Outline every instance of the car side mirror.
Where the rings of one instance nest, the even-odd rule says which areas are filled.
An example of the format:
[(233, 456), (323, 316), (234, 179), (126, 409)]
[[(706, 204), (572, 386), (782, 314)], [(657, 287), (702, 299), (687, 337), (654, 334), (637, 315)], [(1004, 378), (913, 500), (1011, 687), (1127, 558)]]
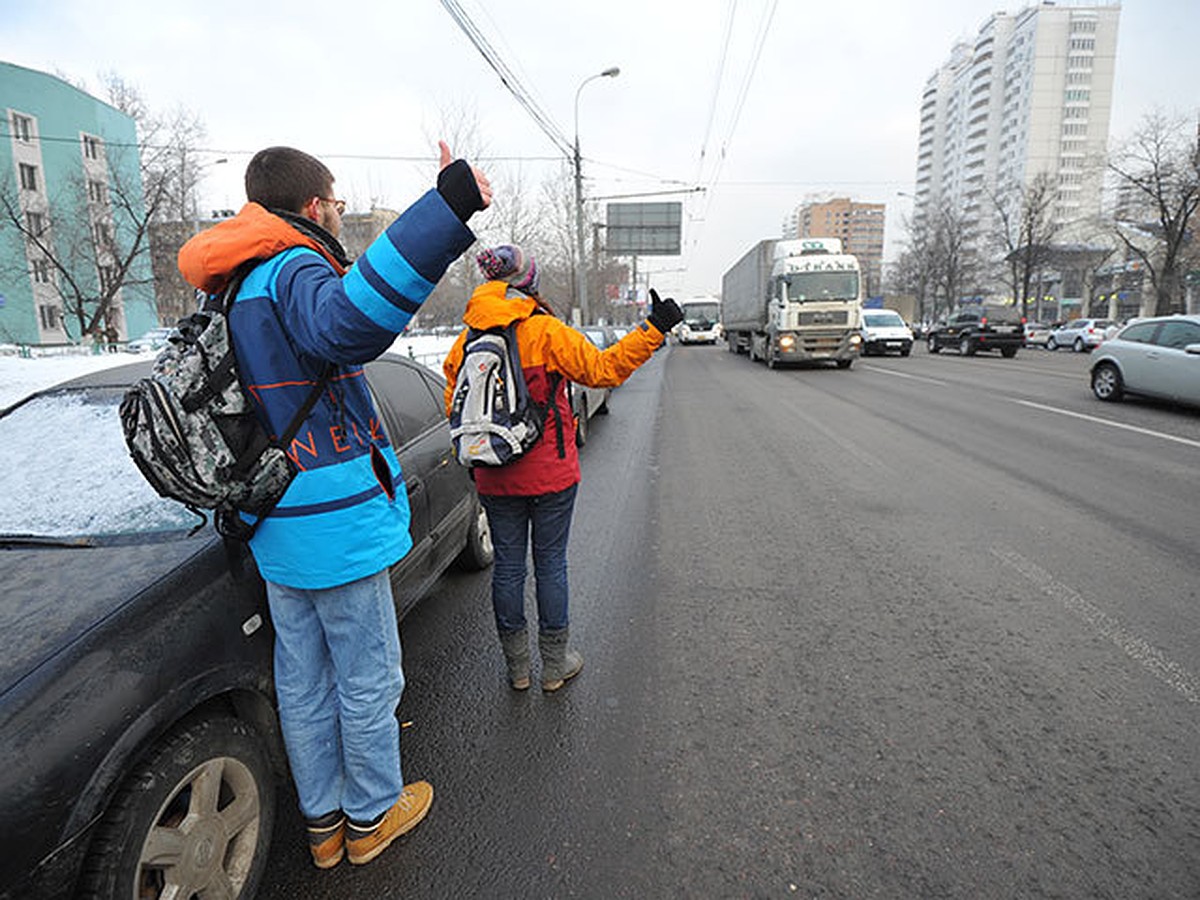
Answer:
[(1200, 356), (1200, 343), (1192, 343), (1194, 344), (1189, 344), (1184, 347), (1184, 352), (1191, 355)]

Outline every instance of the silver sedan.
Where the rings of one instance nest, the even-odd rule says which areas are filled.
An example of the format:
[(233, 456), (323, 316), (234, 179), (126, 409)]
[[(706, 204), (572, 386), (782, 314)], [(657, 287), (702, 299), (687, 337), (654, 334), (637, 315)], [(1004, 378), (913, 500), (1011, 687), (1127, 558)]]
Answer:
[(1091, 385), (1096, 398), (1107, 401), (1119, 401), (1126, 393), (1143, 395), (1200, 406), (1200, 315), (1176, 315), (1143, 319), (1126, 326), (1112, 340), (1106, 341), (1095, 351), (1098, 355), (1091, 368)]

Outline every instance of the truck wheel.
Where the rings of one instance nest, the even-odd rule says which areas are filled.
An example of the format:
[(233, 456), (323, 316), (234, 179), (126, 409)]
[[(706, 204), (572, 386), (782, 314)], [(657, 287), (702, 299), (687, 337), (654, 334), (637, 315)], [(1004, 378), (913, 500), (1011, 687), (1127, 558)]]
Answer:
[(96, 900), (150, 896), (253, 896), (265, 869), (273, 827), (276, 797), (273, 775), (259, 735), (248, 723), (226, 715), (193, 720), (160, 740), (127, 779), (100, 822), (87, 859), (78, 897)]
[(940, 352), (940, 348), (935, 337), (931, 334), (927, 339), (927, 348), (929, 353), (936, 354)]
[(836, 360), (836, 364), (839, 369), (847, 370), (851, 368), (853, 363), (853, 359), (844, 359), (840, 360)]

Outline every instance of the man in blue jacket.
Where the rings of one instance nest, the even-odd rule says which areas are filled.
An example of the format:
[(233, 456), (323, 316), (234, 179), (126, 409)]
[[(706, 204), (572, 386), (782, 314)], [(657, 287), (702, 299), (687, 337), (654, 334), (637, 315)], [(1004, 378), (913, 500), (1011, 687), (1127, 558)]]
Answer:
[(256, 153), (244, 175), (249, 203), (234, 217), (191, 239), (179, 252), (180, 271), (190, 283), (210, 294), (221, 290), (243, 266), (249, 268), (229, 314), (230, 329), (242, 381), (270, 435), (280, 435), (323, 375), (329, 383), (293, 441), (290, 454), (299, 472), (274, 511), (259, 524), (249, 544), (264, 580), (275, 631), (275, 679), (282, 730), (315, 865), (329, 869), (347, 855), (352, 864), (367, 863), (424, 818), (433, 800), (428, 782), (403, 783), (396, 710), (404, 686), (398, 630), (387, 568), (410, 551), (409, 508), (398, 460), (379, 422), (361, 366), (388, 349), (453, 261), (476, 240), (465, 222), (492, 201), (488, 179), (464, 160), (455, 160), (443, 141), (437, 186), (411, 205), (351, 266), (338, 240), (345, 203), (334, 195), (332, 174), (318, 159), (293, 148), (273, 147)]

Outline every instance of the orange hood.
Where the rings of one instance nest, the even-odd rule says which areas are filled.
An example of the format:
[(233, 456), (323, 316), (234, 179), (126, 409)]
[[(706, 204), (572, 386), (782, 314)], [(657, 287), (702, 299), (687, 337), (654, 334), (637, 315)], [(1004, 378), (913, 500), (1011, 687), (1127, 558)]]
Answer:
[(510, 284), (499, 280), (486, 282), (475, 289), (469, 300), (462, 320), (468, 327), (481, 330), (506, 326), (513, 321), (530, 317), (538, 307), (538, 303), (532, 298), (513, 289), (509, 294)]
[(292, 247), (303, 246), (315, 250), (325, 257), (340, 275), (346, 270), (319, 241), (300, 232), (283, 219), (273, 214), (257, 203), (249, 202), (235, 216), (188, 240), (179, 251), (178, 260), (180, 272), (188, 283), (208, 294), (214, 294), (221, 290), (242, 263), (256, 259), (264, 260)]

